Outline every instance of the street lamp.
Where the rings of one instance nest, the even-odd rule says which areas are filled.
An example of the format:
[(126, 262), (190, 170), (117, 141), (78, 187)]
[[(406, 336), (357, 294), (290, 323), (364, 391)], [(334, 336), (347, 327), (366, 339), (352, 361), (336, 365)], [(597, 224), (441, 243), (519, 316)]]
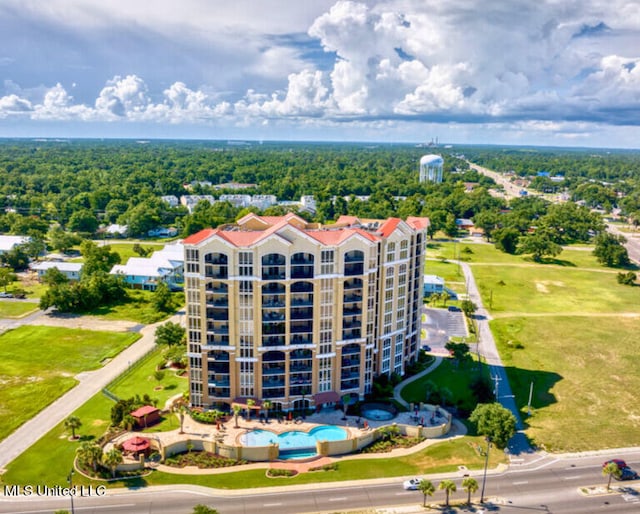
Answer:
[(486, 437), (487, 444), (487, 448), (484, 468), (482, 485), (480, 502), (484, 504), (484, 498), (486, 479), (488, 465), (489, 455), (489, 451), (491, 447), (491, 439), (490, 437)]
[(71, 507), (71, 514), (75, 514), (74, 505), (74, 496), (72, 488), (73, 488), (72, 479), (74, 473), (74, 469), (72, 468), (69, 473), (67, 479), (69, 486), (69, 492)]

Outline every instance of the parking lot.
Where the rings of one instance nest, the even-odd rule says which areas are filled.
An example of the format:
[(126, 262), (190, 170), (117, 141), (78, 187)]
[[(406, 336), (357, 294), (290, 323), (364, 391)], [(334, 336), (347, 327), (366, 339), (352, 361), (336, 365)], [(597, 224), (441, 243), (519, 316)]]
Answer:
[(444, 347), (450, 337), (464, 337), (468, 336), (467, 328), (463, 312), (459, 311), (451, 311), (445, 308), (434, 308), (425, 306), (423, 309), (424, 318), (423, 316), (422, 328), (426, 334), (426, 339), (422, 341), (431, 348), (431, 353), (438, 355), (447, 355), (448, 353)]

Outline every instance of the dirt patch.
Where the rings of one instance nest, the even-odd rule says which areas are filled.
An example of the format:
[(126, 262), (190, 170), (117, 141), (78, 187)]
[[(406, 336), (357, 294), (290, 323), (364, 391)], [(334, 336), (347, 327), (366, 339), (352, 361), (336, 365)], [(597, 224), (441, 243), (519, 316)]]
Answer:
[(93, 316), (66, 315), (56, 315), (46, 314), (33, 321), (33, 324), (51, 326), (102, 331), (125, 332), (129, 331), (138, 324), (132, 321), (120, 320), (107, 320)]
[(541, 293), (548, 293), (550, 292), (548, 286), (563, 287), (564, 287), (564, 282), (560, 281), (553, 281), (546, 280), (542, 281), (537, 281), (535, 282), (536, 288), (537, 291)]

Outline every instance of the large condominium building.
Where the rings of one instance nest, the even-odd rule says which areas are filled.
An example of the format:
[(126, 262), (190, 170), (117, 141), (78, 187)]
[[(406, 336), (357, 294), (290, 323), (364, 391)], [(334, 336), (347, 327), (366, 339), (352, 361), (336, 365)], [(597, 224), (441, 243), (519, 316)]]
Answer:
[(185, 285), (187, 312), (190, 399), (192, 406), (228, 408), (234, 403), (270, 401), (272, 409), (285, 411), (337, 402), (345, 395), (360, 398), (371, 391), (374, 377), (378, 375), (403, 374), (406, 365), (417, 358), (419, 347), (425, 241), (428, 218), (366, 220), (344, 215), (332, 226), (313, 225), (292, 213), (279, 218), (248, 214), (235, 224), (201, 231), (185, 239)]

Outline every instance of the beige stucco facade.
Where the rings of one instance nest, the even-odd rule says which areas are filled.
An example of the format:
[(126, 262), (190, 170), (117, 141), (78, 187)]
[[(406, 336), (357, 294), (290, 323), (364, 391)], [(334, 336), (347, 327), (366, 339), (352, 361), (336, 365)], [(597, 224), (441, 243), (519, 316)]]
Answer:
[(307, 223), (297, 216), (265, 217), (249, 214), (233, 226), (203, 231), (185, 239), (185, 284), (190, 371), (190, 402), (202, 408), (229, 406), (236, 400), (251, 398), (259, 403), (269, 399), (272, 410), (288, 410), (335, 402), (347, 394), (359, 398), (371, 391), (373, 378), (381, 374), (404, 373), (405, 365), (415, 359), (419, 350), (420, 315), (427, 220), (420, 218), (377, 221), (343, 217), (334, 225), (322, 227)]

